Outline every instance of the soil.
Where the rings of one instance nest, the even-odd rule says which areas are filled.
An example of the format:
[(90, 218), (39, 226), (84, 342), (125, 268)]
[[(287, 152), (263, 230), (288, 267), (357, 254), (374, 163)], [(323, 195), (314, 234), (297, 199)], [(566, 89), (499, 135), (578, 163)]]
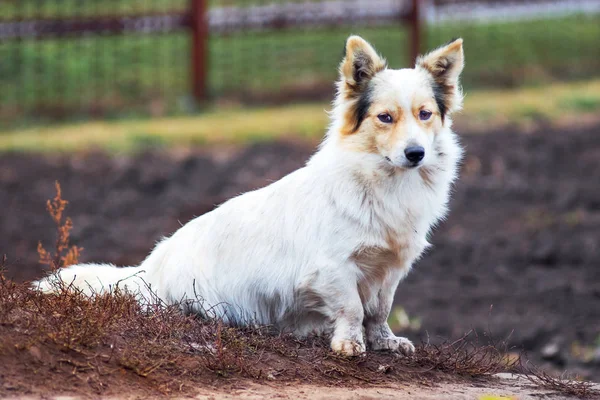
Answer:
[[(411, 339), (436, 342), (458, 337), (475, 328), (481, 342), (506, 339), (518, 351), (524, 349), (535, 363), (555, 372), (567, 371), (600, 381), (600, 242), (600, 126), (582, 129), (560, 130), (546, 129), (528, 134), (509, 130), (462, 136), (467, 154), (453, 198), (449, 217), (431, 237), (432, 247), (400, 286), (395, 300), (411, 318), (419, 318), (420, 324), (402, 333)], [(139, 264), (160, 237), (171, 233), (191, 218), (206, 212), (233, 195), (265, 185), (301, 166), (314, 150), (314, 144), (283, 142), (256, 144), (245, 149), (151, 150), (135, 155), (113, 155), (97, 152), (67, 155), (4, 154), (0, 159), (0, 250), (8, 256), (7, 276), (19, 281), (39, 278), (45, 271), (37, 262), (36, 246), (39, 240), (50, 248), (55, 240), (53, 224), (45, 209), (45, 200), (54, 196), (54, 180), (61, 182), (64, 197), (70, 201), (66, 211), (73, 221), (72, 241), (85, 249), (81, 261), (102, 261), (125, 265)]]
[[(550, 391), (533, 387), (528, 381), (519, 376), (496, 377), (498, 378), (484, 384), (475, 382), (470, 384), (440, 383), (427, 386), (408, 383), (399, 383), (365, 387), (327, 386), (289, 382), (283, 385), (278, 383), (260, 384), (250, 381), (239, 381), (233, 384), (208, 384), (181, 398), (204, 400), (265, 400), (269, 399), (310, 400), (425, 400), (445, 399), (460, 400), (485, 399), (502, 400), (506, 399), (533, 400), (573, 400), (578, 398), (570, 395), (562, 396), (554, 394)], [(35, 400), (39, 399), (66, 400), (74, 400), (81, 396), (71, 394), (65, 395), (50, 395), (46, 392), (38, 393), (33, 392), (26, 395), (2, 397), (6, 399)], [(160, 394), (135, 391), (130, 389), (118, 395), (108, 396), (102, 396), (103, 399), (138, 399), (161, 398)]]
[(429, 386), (417, 385), (410, 383), (398, 383), (374, 387), (326, 387), (315, 385), (302, 385), (292, 384), (284, 386), (271, 386), (251, 384), (241, 385), (234, 389), (227, 390), (211, 388), (200, 390), (196, 398), (200, 400), (231, 400), (236, 399), (249, 400), (268, 399), (313, 400), (428, 400), (442, 399), (463, 400), (481, 399), (504, 400), (512, 399), (527, 400), (540, 400), (577, 399), (572, 396), (557, 396), (549, 391), (533, 387), (530, 382), (522, 377), (502, 374), (495, 379), (488, 382), (456, 383), (442, 383)]

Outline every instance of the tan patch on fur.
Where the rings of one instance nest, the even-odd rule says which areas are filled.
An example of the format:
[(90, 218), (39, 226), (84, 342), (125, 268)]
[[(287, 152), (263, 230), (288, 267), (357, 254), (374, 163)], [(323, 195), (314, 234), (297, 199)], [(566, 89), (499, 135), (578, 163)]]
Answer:
[(359, 294), (361, 301), (365, 302), (372, 297), (371, 288), (377, 287), (381, 287), (388, 274), (390, 269), (398, 267), (402, 265), (402, 253), (406, 246), (400, 245), (398, 241), (387, 237), (386, 241), (391, 244), (390, 248), (378, 246), (373, 246), (361, 247), (354, 252), (351, 257), (363, 274), (363, 278), (359, 280), (358, 285)]
[[(375, 154), (379, 153), (377, 142), (377, 138), (370, 129), (362, 129), (357, 132), (348, 131), (342, 132), (342, 145), (347, 149), (352, 151)], [(346, 128), (349, 126), (345, 126)]]
[(399, 140), (403, 140), (406, 135), (406, 130), (403, 124), (404, 118), (402, 110), (398, 109), (397, 113), (398, 117), (395, 117), (395, 121), (390, 134), (387, 134), (384, 130), (380, 130), (380, 132), (376, 133), (378, 145), (379, 149), (385, 149), (386, 152), (391, 152), (394, 148)]
[[(350, 136), (356, 134), (355, 125), (356, 125), (355, 112), (353, 109), (351, 109), (344, 113), (343, 119), (343, 123), (340, 130), (340, 134), (343, 136)], [(367, 115), (366, 119), (370, 117)]]
[[(408, 244), (402, 241), (397, 237), (397, 233), (392, 229), (388, 227), (386, 230), (386, 235), (385, 240), (389, 247), (393, 251), (398, 255), (401, 255), (403, 251), (404, 251), (408, 248)], [(406, 221), (407, 224), (411, 224), (413, 221)]]
[[(428, 133), (433, 134), (442, 127), (440, 111), (433, 97), (433, 93), (421, 90), (414, 93), (411, 101), (412, 107), (411, 111), (418, 124), (422, 126)], [(419, 114), (422, 110), (428, 111), (432, 113), (432, 115), (429, 120), (424, 121), (420, 119)]]
[(432, 178), (433, 173), (434, 172), (427, 168), (420, 168), (419, 170), (419, 174), (427, 186), (432, 187), (433, 185), (433, 176)]
[(379, 281), (383, 279), (387, 273), (385, 270), (396, 263), (398, 259), (398, 254), (393, 250), (377, 246), (372, 246), (368, 247), (363, 247), (358, 249), (352, 254), (352, 258), (363, 272), (375, 281)]
[(368, 115), (359, 131), (355, 132), (352, 131), (353, 127), (346, 120), (342, 132), (344, 139), (344, 145), (350, 150), (367, 153), (386, 155), (391, 153), (399, 140), (403, 140), (405, 136), (404, 122), (405, 118), (403, 110), (399, 107), (394, 110), (389, 110), (376, 102), (371, 106), (375, 110), (385, 110), (394, 118), (394, 122), (390, 124), (385, 124), (378, 121), (377, 116), (379, 112)]

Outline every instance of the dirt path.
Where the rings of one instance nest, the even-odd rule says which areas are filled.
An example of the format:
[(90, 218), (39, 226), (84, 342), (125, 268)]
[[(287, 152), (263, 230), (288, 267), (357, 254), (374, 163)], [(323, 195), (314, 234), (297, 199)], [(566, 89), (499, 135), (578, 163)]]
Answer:
[(424, 400), (435, 399), (470, 400), (477, 399), (504, 400), (517, 399), (521, 400), (564, 399), (575, 399), (575, 397), (562, 397), (554, 395), (547, 391), (532, 387), (530, 383), (522, 378), (512, 378), (507, 375), (493, 383), (477, 384), (461, 384), (445, 383), (430, 387), (420, 386), (412, 384), (397, 384), (378, 387), (363, 387), (351, 388), (288, 384), (284, 386), (248, 384), (226, 390), (212, 389), (200, 389), (196, 399), (205, 400), (232, 400), (236, 399), (245, 400), (274, 399), (323, 400)]
[[(282, 383), (260, 384), (248, 381), (238, 381), (233, 384), (212, 385), (198, 388), (194, 393), (189, 393), (183, 398), (202, 400), (267, 400), (271, 399), (308, 400), (434, 400), (442, 399), (455, 400), (472, 400), (476, 399), (487, 400), (545, 400), (577, 399), (577, 397), (561, 396), (546, 390), (534, 387), (527, 379), (507, 374), (500, 374), (493, 382), (467, 383), (442, 383), (429, 386), (405, 383), (391, 384), (379, 386), (354, 387), (324, 386), (296, 383)], [(8, 399), (36, 400), (40, 399), (57, 400), (72, 400), (90, 397), (71, 395), (54, 395), (47, 393), (14, 397), (3, 397)], [(124, 392), (120, 397), (103, 397), (109, 400), (152, 398), (145, 395)], [(594, 389), (600, 389), (600, 385), (596, 385)]]

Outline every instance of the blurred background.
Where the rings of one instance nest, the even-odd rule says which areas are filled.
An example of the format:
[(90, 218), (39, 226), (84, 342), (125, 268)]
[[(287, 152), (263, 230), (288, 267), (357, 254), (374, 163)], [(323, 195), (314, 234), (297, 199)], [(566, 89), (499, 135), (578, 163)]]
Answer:
[(50, 247), (55, 239), (53, 224), (45, 209), (45, 200), (54, 196), (54, 180), (59, 180), (70, 203), (65, 213), (73, 218), (72, 242), (84, 248), (82, 261), (106, 261), (126, 265), (139, 263), (158, 239), (238, 193), (265, 185), (303, 165), (324, 133), (345, 37), (360, 33), (387, 58), (392, 69), (411, 66), (416, 55), (460, 36), (465, 40), (465, 110), (454, 119), (467, 153), (448, 217), (432, 237), (433, 249), (422, 259), (398, 291), (391, 319), (394, 329), (416, 340), (440, 341), (476, 329), (482, 341), (508, 339), (515, 352), (523, 349), (544, 368), (600, 380), (600, 19), (600, 0), (533, 0), (527, 1), (445, 0), (0, 0), (0, 205), (0, 253), (8, 254), (8, 276), (21, 281), (39, 277), (45, 268), (37, 263), (37, 241)]

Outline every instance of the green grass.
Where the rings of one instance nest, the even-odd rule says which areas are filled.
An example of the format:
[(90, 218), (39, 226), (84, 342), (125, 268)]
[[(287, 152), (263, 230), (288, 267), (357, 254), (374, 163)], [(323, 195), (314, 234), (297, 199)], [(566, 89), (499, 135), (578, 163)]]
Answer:
[[(597, 76), (600, 65), (600, 16), (587, 17), (579, 16), (550, 20), (487, 24), (449, 24), (430, 27), (427, 31), (425, 48), (432, 49), (454, 37), (463, 37), (465, 41), (465, 55), (467, 64), (463, 79), (465, 88), (519, 86), (525, 84), (542, 84), (562, 77), (576, 78)], [(349, 33), (357, 33), (368, 39), (388, 60), (393, 68), (408, 67), (406, 32), (401, 26), (393, 25), (381, 27), (357, 27), (334, 30), (317, 30), (302, 32), (267, 33), (252, 35), (247, 34), (225, 38), (215, 38), (211, 44), (212, 71), (217, 73), (213, 75), (212, 90), (216, 93), (241, 86), (255, 90), (275, 88), (307, 81), (329, 82), (336, 77), (336, 67), (340, 60), (342, 45)]]
[(565, 108), (576, 111), (590, 112), (600, 110), (600, 92), (595, 94), (585, 95), (573, 95), (566, 98), (562, 99), (561, 103)]
[[(189, 36), (183, 32), (168, 35), (100, 37), (73, 39), (0, 43), (0, 120), (9, 121), (39, 106), (53, 112), (65, 105), (72, 120), (79, 116), (70, 109), (99, 110), (105, 118), (186, 113), (195, 109), (189, 94)], [(408, 66), (406, 31), (399, 25), (374, 27), (348, 26), (331, 29), (315, 29), (235, 34), (212, 37), (209, 44), (209, 93), (217, 98), (227, 94), (279, 94), (291, 91), (315, 88), (325, 93), (332, 89), (345, 38), (351, 33), (361, 34), (375, 45), (394, 68)], [(600, 69), (600, 15), (586, 16), (581, 15), (549, 20), (486, 24), (446, 24), (427, 28), (425, 48), (431, 49), (453, 37), (462, 36), (465, 41), (466, 65), (463, 80), (465, 89), (545, 84), (560, 79), (579, 79), (597, 76)], [(128, 3), (121, 0), (100, 0), (97, 7), (108, 7), (113, 3)], [(153, 0), (152, 4), (161, 4), (166, 0)], [(130, 4), (143, 4), (132, 0)]]

